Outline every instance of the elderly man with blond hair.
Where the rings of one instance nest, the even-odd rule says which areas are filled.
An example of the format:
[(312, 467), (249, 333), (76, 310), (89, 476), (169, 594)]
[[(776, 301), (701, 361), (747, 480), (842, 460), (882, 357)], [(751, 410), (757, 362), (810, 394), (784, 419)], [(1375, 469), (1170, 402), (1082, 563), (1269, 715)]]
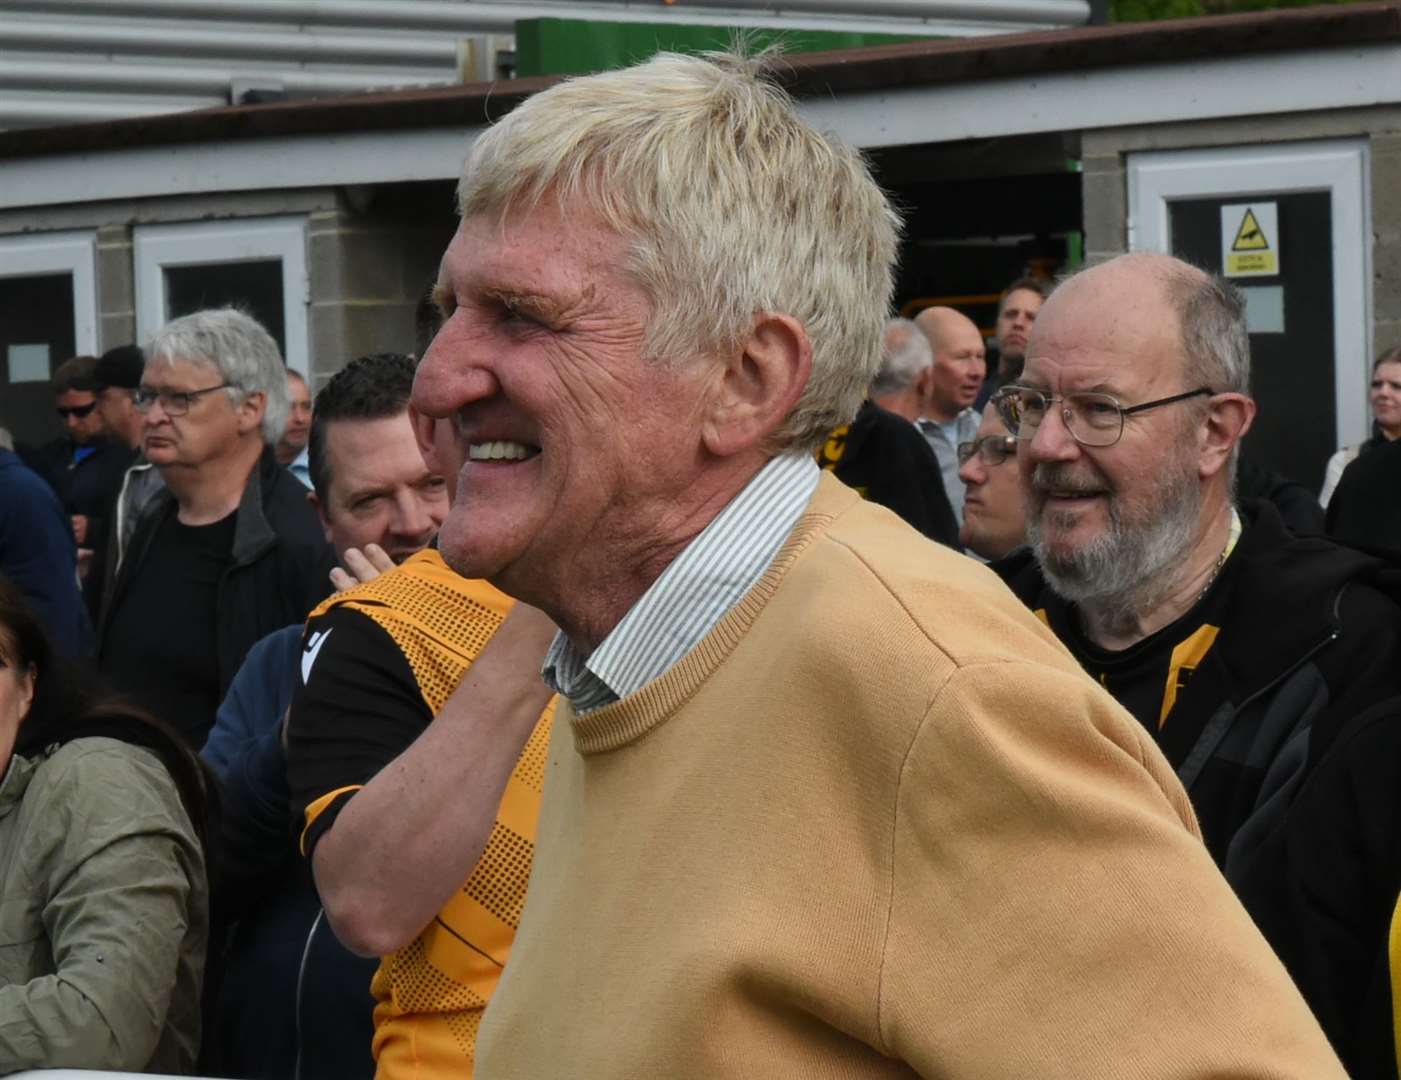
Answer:
[[(1322, 1032), (1201, 846), (1184, 793), (1150, 739), (988, 571), (921, 536), (816, 468), (813, 448), (856, 410), (877, 367), (897, 245), (896, 217), (858, 153), (807, 126), (755, 59), (662, 56), (636, 68), (567, 81), (526, 101), (475, 142), (460, 188), (461, 225), (443, 257), (437, 291), (448, 316), (419, 367), (414, 395), (422, 442), (457, 492), (439, 539), (445, 562), (544, 610), (561, 628), (543, 663), (562, 700), (547, 757), (535, 863), (517, 938), (476, 1042), (479, 1077), (969, 1076), (994, 1077), (1342, 1077)], [(516, 763), (489, 721), (465, 732), (455, 753), (419, 758), (396, 778), (429, 822), (461, 813), (484, 789), (461, 790), (461, 761)], [(421, 858), (388, 852), (379, 875), (427, 882)], [(467, 868), (437, 858), (440, 895), (453, 895)]]

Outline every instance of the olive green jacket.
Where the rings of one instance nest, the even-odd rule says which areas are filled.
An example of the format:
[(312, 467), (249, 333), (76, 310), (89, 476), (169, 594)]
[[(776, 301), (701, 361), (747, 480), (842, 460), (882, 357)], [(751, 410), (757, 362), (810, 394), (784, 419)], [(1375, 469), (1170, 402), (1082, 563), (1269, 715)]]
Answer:
[(79, 738), (41, 756), (13, 756), (0, 784), (0, 1074), (38, 1066), (184, 1073), (194, 1065), (200, 1038), (200, 998), (208, 924), (207, 884), (201, 848), (168, 771), (153, 753), (113, 739)]

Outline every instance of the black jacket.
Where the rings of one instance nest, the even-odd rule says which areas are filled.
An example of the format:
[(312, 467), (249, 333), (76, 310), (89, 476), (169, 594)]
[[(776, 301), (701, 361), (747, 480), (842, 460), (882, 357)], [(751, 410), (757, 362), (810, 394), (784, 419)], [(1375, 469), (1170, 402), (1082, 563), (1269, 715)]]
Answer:
[[(336, 563), (316, 514), (306, 500), (306, 487), (277, 463), (271, 448), (266, 448), (250, 477), (237, 510), (231, 561), (219, 581), (216, 604), (219, 692), (223, 696), (252, 644), (273, 631), (304, 620), (308, 612), (333, 590), (327, 575)], [(172, 493), (163, 489), (144, 507), (121, 564), (103, 598), (99, 628), (99, 654), (113, 611), (144, 561), (159, 527), (178, 509)]]
[[(1155, 736), (1190, 794), (1211, 852), (1263, 932), (1276, 948), (1353, 1074), (1396, 1076), (1389, 1009), (1379, 1008), (1375, 995), (1390, 993), (1376, 972), (1386, 970), (1387, 928), (1401, 879), (1396, 822), (1401, 821), (1401, 784), (1367, 778), (1379, 768), (1401, 775), (1401, 685), (1401, 564), (1321, 539), (1290, 536), (1271, 503), (1246, 503), (1240, 508), (1247, 525), (1233, 556), (1220, 633)], [(997, 565), (1012, 588), (1034, 610), (1055, 602), (1030, 552), (1020, 552)], [(1390, 1061), (1389, 1072), (1361, 1074), (1359, 1062)], [(1334, 939), (1341, 935), (1352, 944), (1345, 950)]]
[(1388, 548), (1401, 552), (1401, 439), (1388, 443), (1378, 436), (1345, 469), (1329, 504), (1327, 516), (1327, 530), (1330, 535), (1345, 543)]
[(866, 400), (851, 424), (837, 428), (828, 438), (818, 455), (819, 464), (868, 500), (886, 506), (927, 537), (960, 551), (959, 527), (947, 495), (938, 458), (912, 423)]

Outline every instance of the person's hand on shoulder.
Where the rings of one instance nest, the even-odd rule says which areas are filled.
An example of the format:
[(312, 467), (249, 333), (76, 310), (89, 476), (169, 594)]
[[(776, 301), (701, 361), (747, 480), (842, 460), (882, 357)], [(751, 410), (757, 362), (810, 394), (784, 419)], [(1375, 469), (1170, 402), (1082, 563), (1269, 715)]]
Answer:
[(346, 548), (342, 559), (344, 566), (334, 567), (330, 573), (330, 579), (336, 591), (340, 592), (370, 582), (385, 572), (394, 568), (395, 564), (385, 551), (376, 544), (367, 544), (363, 551), (356, 548)]

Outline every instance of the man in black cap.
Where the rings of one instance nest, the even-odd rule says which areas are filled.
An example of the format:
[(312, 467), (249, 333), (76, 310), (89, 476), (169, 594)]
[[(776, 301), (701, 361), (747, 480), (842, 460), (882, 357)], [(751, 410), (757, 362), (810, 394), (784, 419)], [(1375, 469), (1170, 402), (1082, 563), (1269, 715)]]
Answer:
[(133, 344), (116, 347), (104, 353), (98, 361), (95, 371), (95, 393), (97, 410), (111, 436), (134, 451), (139, 450), (141, 443), (142, 417), (135, 407), (133, 395), (139, 385), (144, 363), (144, 355), (139, 347)]
[(84, 577), (84, 593), (91, 614), (96, 617), (105, 581), (114, 573), (140, 512), (153, 495), (164, 487), (163, 477), (141, 454), (143, 415), (135, 408), (134, 393), (140, 384), (145, 358), (141, 348), (131, 343), (108, 350), (97, 362), (94, 379), (96, 408), (108, 430), (114, 454), (120, 449), (122, 460), (121, 469), (109, 495), (105, 513), (96, 528), (89, 522), (83, 547), (91, 552)]

